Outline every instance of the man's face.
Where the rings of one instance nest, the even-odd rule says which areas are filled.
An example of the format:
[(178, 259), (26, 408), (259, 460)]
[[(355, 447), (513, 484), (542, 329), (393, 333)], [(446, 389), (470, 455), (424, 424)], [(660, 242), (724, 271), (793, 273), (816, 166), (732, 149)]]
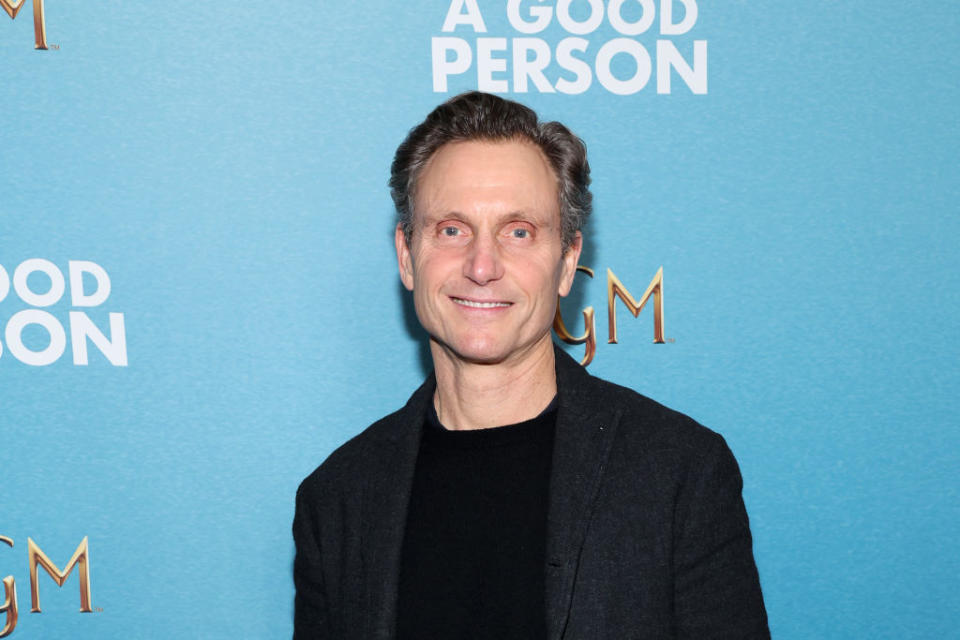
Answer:
[(533, 143), (514, 141), (502, 142), (470, 141), (447, 144), (436, 151), (420, 174), (416, 192), (414, 228), (409, 246), (398, 226), (396, 240), (401, 278), (407, 289), (413, 291), (417, 316), (435, 344), (459, 361), (490, 363), (517, 361), (550, 341), (550, 329), (555, 312), (557, 295), (568, 294), (580, 251), (580, 235), (564, 254), (562, 245), (557, 181), (545, 157)]

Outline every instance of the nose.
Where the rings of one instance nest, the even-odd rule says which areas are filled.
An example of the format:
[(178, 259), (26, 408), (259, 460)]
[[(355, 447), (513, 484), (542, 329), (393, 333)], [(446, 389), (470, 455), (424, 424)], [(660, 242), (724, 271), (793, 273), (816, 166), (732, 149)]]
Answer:
[(472, 281), (481, 286), (501, 278), (503, 274), (503, 263), (499, 252), (499, 248), (494, 238), (484, 235), (477, 235), (470, 244), (464, 264), (463, 275)]

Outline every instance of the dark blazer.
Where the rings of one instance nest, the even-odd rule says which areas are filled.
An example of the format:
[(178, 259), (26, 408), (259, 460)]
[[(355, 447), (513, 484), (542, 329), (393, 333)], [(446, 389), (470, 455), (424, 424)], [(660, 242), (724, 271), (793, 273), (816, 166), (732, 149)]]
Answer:
[[(547, 627), (549, 640), (581, 640), (649, 638), (768, 638), (767, 621), (753, 555), (748, 521), (741, 496), (742, 482), (736, 462), (722, 437), (686, 417), (630, 390), (594, 377), (561, 350), (556, 350), (558, 409), (550, 489), (545, 567)], [(394, 639), (401, 546), (423, 420), (436, 385), (432, 374), (401, 410), (378, 421), (335, 451), (298, 489), (293, 531), (295, 540), (295, 638)]]

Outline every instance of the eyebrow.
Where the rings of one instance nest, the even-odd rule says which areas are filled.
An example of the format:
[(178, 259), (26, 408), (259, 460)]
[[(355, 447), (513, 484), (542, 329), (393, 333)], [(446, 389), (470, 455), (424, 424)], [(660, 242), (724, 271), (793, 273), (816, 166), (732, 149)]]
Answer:
[[(547, 228), (557, 226), (549, 220), (549, 216), (545, 217), (541, 215), (531, 213), (525, 210), (517, 210), (498, 215), (494, 222), (497, 226), (515, 220), (531, 222), (538, 226)], [(457, 210), (439, 214), (423, 214), (422, 220), (426, 225), (435, 224), (448, 219), (456, 220), (468, 223), (470, 222), (470, 217)]]

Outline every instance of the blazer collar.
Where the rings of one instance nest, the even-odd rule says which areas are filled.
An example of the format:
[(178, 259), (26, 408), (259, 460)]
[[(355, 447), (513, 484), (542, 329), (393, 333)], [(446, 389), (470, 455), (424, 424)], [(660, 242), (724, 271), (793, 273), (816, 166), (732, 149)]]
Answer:
[(377, 437), (371, 444), (367, 459), (376, 461), (376, 468), (364, 467), (367, 473), (362, 500), (362, 518), (361, 549), (364, 556), (364, 580), (365, 590), (362, 603), (365, 631), (360, 637), (387, 640), (395, 637), (396, 616), (402, 543), (420, 440), (428, 402), (432, 401), (436, 384), (432, 371), (425, 381), (414, 393), (402, 409), (387, 417), (382, 439)]
[(620, 416), (616, 404), (604, 398), (608, 388), (591, 375), (565, 352), (555, 346), (558, 398), (559, 402), (550, 482), (545, 566), (547, 631), (549, 640), (561, 639), (568, 618), (577, 566), (592, 508)]
[[(568, 616), (577, 563), (602, 472), (619, 418), (611, 403), (604, 401), (604, 387), (580, 365), (555, 345), (558, 408), (549, 493), (545, 569), (546, 591), (545, 596), (548, 638), (556, 640), (562, 636)], [(362, 545), (367, 587), (363, 609), (367, 613), (365, 638), (392, 639), (395, 633), (400, 561), (406, 517), (424, 419), (436, 387), (435, 376), (431, 373), (402, 409), (387, 418), (382, 438), (374, 439), (369, 455), (377, 462), (376, 470), (368, 474), (364, 485)]]

